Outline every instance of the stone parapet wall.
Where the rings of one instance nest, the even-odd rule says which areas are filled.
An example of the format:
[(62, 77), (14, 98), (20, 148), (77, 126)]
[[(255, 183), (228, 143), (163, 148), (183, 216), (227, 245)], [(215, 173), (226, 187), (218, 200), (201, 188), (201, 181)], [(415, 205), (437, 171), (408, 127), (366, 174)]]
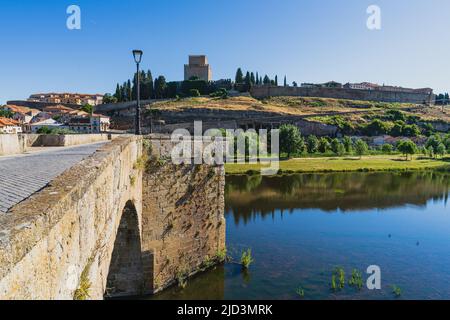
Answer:
[[(134, 137), (122, 137), (104, 146), (96, 153), (64, 173), (53, 181), (44, 189), (11, 209), (8, 213), (0, 215), (0, 299), (72, 299), (76, 290), (84, 280), (90, 284), (89, 299), (102, 299), (105, 292), (109, 266), (122, 211), (131, 200), (140, 218), (142, 189), (142, 172), (133, 168), (141, 153), (141, 143)], [(131, 176), (135, 176), (134, 182)]]
[(18, 154), (25, 152), (25, 151), (27, 147), (27, 140), (25, 136), (24, 135), (12, 134), (0, 134), (0, 156), (4, 156)]

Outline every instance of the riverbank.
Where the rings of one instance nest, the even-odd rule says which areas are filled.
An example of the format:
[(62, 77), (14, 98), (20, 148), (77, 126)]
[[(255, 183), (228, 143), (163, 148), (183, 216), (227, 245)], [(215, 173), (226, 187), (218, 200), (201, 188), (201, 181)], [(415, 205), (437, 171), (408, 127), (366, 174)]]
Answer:
[[(360, 159), (357, 157), (333, 157), (311, 158), (300, 158), (280, 161), (280, 169), (279, 174), (300, 173), (329, 172), (367, 171), (401, 171), (418, 170), (441, 169), (446, 169), (450, 170), (450, 158), (438, 159), (431, 159), (418, 156), (414, 156), (413, 160), (405, 161), (403, 156), (397, 155), (377, 155), (375, 156), (364, 156)], [(225, 167), (226, 174), (230, 175), (241, 174), (258, 174), (261, 168), (261, 164), (226, 164)]]

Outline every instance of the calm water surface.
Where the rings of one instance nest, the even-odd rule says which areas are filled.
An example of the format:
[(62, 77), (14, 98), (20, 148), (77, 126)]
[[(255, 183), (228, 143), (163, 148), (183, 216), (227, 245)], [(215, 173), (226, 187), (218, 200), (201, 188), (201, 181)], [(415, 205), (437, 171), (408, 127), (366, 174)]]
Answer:
[[(251, 248), (255, 261), (245, 273), (239, 265), (229, 263), (192, 278), (185, 289), (173, 287), (152, 298), (157, 299), (301, 299), (296, 293), (296, 289), (301, 286), (305, 293), (304, 299), (394, 299), (391, 286), (396, 285), (402, 289), (401, 299), (450, 299), (450, 210), (447, 204), (450, 188), (450, 174), (440, 172), (417, 172), (413, 173), (357, 173), (307, 174), (278, 177), (240, 176), (227, 177), (226, 190), (227, 246), (230, 255), (237, 261), (243, 249)], [(364, 284), (367, 278), (365, 271), (369, 265), (377, 265), (381, 267), (382, 290), (371, 291), (364, 287), (361, 291), (346, 286), (344, 290), (333, 292), (330, 288), (331, 276), (334, 268), (339, 265), (345, 269), (347, 279), (353, 268), (362, 271)]]

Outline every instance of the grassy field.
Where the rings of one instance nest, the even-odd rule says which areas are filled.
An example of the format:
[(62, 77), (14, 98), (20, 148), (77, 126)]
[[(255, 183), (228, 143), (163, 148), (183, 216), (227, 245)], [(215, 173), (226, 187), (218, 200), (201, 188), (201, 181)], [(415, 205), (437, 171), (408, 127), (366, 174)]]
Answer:
[[(378, 155), (376, 156), (365, 156), (360, 159), (357, 157), (339, 157), (317, 158), (303, 158), (280, 161), (280, 168), (283, 173), (291, 173), (330, 172), (361, 171), (394, 171), (419, 170), (443, 168), (450, 169), (450, 158), (438, 159), (432, 159), (416, 157), (409, 161), (405, 161), (404, 157), (396, 155)], [(254, 173), (260, 171), (261, 164), (225, 164), (225, 170), (227, 174), (239, 174)]]

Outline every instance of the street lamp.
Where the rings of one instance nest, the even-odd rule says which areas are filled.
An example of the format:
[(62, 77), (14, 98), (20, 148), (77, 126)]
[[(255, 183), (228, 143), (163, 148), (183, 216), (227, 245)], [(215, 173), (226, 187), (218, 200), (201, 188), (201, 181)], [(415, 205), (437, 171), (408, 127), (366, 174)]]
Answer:
[(136, 89), (137, 94), (136, 115), (135, 118), (135, 134), (137, 135), (141, 135), (141, 129), (140, 108), (140, 73), (139, 66), (142, 58), (143, 52), (144, 51), (138, 50), (133, 50), (133, 56), (137, 66), (137, 73), (136, 78), (137, 76), (137, 84), (136, 82), (137, 90)]

